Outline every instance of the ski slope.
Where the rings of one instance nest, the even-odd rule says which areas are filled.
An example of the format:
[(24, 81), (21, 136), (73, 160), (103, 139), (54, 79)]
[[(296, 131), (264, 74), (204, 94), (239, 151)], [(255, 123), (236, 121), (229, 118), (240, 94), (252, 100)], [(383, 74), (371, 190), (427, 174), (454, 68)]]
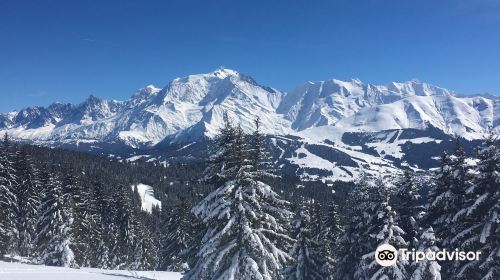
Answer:
[(135, 279), (148, 280), (177, 280), (181, 279), (181, 274), (176, 272), (142, 271), (111, 270), (107, 270), (87, 268), (78, 269), (59, 267), (54, 267), (39, 265), (35, 265), (16, 263), (12, 263), (0, 261), (0, 279), (5, 280), (115, 280), (126, 279), (131, 280)]

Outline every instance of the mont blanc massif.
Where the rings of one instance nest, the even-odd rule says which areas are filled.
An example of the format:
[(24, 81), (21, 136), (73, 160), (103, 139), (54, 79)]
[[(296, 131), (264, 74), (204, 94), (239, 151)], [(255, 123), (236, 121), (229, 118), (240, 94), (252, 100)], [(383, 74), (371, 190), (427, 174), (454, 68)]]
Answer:
[(170, 162), (194, 162), (203, 160), (209, 142), (222, 126), (224, 112), (246, 132), (252, 132), (256, 115), (260, 118), (263, 131), (269, 144), (273, 161), (284, 171), (294, 173), (307, 180), (352, 181), (363, 171), (369, 174), (398, 174), (403, 166), (426, 170), (438, 165), (441, 152), (452, 149), (454, 140), (459, 137), (469, 153), (491, 129), (497, 134), (500, 130), (500, 97), (490, 95), (462, 95), (446, 89), (415, 80), (402, 83), (394, 82), (384, 86), (368, 84), (356, 79), (345, 81), (333, 79), (319, 82), (307, 82), (288, 92), (261, 85), (251, 77), (230, 69), (220, 68), (213, 72), (174, 79), (163, 89), (151, 85), (137, 91), (130, 99), (123, 101), (101, 99), (92, 95), (80, 104), (54, 103), (47, 107), (30, 107), (14, 112), (0, 114), (0, 134), (8, 133), (14, 140), (52, 147), (59, 147), (94, 153), (114, 160), (159, 162), (166, 164)]

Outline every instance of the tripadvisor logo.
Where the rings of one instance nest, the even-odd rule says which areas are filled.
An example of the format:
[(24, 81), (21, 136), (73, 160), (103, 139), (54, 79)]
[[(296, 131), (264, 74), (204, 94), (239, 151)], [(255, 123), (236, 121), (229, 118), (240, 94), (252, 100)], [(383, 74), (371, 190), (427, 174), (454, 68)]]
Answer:
[(375, 255), (375, 259), (378, 264), (385, 267), (394, 265), (397, 261), (397, 258), (398, 252), (395, 247), (389, 244), (381, 244), (376, 250)]
[(449, 251), (445, 249), (438, 251), (419, 251), (412, 249), (411, 251), (405, 248), (397, 250), (396, 248), (389, 244), (381, 244), (376, 250), (375, 255), (375, 259), (378, 264), (385, 267), (394, 265), (398, 259), (398, 255), (400, 255), (401, 259), (405, 261), (412, 261), (416, 263), (426, 260), (431, 261), (475, 261), (479, 260), (481, 253), (480, 251), (475, 252), (471, 251), (467, 252), (461, 251), (457, 249)]

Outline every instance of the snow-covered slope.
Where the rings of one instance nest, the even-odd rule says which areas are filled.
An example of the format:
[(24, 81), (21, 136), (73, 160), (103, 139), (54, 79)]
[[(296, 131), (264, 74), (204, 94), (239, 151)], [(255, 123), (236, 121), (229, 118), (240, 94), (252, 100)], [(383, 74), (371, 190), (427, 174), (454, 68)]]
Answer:
[(367, 108), (359, 111), (353, 115), (343, 119), (335, 124), (336, 127), (351, 131), (375, 132), (390, 129), (402, 129), (409, 128), (424, 129), (430, 125), (439, 129), (449, 134), (463, 137), (467, 139), (479, 139), (483, 137), (487, 128), (494, 125), (498, 128), (498, 121), (500, 113), (500, 100), (489, 100), (482, 97), (462, 98), (458, 98), (451, 95), (431, 95), (427, 96), (410, 96), (392, 103), (379, 105)]
[(301, 130), (316, 126), (325, 125), (332, 125), (343, 118), (348, 117), (363, 109), (378, 105), (391, 103), (410, 96), (448, 96), (452, 94), (447, 90), (423, 83), (414, 80), (406, 83), (392, 83), (388, 86), (366, 85), (356, 78), (350, 81), (342, 81), (334, 79), (315, 83), (310, 82), (303, 85), (286, 95), (277, 112), (285, 114), (286, 118), (292, 121), (292, 127), (297, 130)]
[[(129, 101), (108, 101), (91, 96), (83, 103), (76, 105), (55, 103), (47, 108), (37, 107), (24, 109), (20, 111), (0, 115), (0, 130), (9, 132), (15, 138), (45, 142), (67, 143), (76, 142), (121, 142), (129, 146), (136, 147), (150, 146), (158, 143), (167, 137), (187, 130), (198, 133), (197, 137), (214, 136), (221, 123), (222, 115), (225, 110), (234, 120), (239, 121), (245, 130), (251, 129), (255, 116), (262, 116), (263, 132), (284, 134), (290, 132), (289, 123), (275, 112), (284, 94), (277, 90), (259, 85), (252, 78), (231, 70), (222, 68), (210, 73), (194, 75), (174, 80), (161, 90), (153, 86), (149, 86), (136, 92)], [(172, 139), (184, 139), (176, 136)]]
[(472, 139), (480, 138), (490, 125), (499, 131), (500, 117), (500, 99), (490, 96), (465, 97), (456, 95), (448, 90), (414, 80), (404, 83), (391, 83), (385, 86), (366, 84), (356, 79), (348, 81), (332, 80), (313, 83), (309, 82), (288, 93), (260, 85), (250, 77), (229, 69), (220, 68), (210, 73), (193, 75), (175, 79), (162, 89), (150, 85), (137, 92), (127, 101), (104, 100), (91, 96), (79, 105), (55, 103), (48, 107), (33, 107), (10, 113), (0, 114), (0, 133), (7, 132), (16, 138), (52, 145), (82, 145), (117, 144), (135, 148), (151, 147), (160, 143), (164, 145), (197, 140), (215, 135), (222, 122), (223, 112), (227, 112), (232, 119), (240, 123), (245, 131), (252, 131), (255, 116), (261, 117), (263, 133), (275, 135), (283, 135), (300, 133), (301, 137), (308, 138), (308, 129), (327, 125), (337, 127), (336, 131), (365, 131), (369, 132), (400, 128), (424, 128), (431, 125), (448, 133)]
[(83, 268), (77, 269), (61, 267), (12, 263), (0, 261), (0, 279), (11, 280), (109, 280), (140, 279), (163, 280), (176, 280), (181, 279), (181, 273), (173, 272), (147, 271), (108, 270), (89, 268)]
[(263, 124), (262, 128), (264, 133), (275, 134), (285, 134), (291, 132), (289, 123), (275, 112), (284, 94), (277, 90), (259, 85), (252, 78), (228, 69), (220, 69), (212, 73), (204, 75), (196, 75), (174, 80), (163, 92), (164, 100), (173, 106), (181, 107), (196, 104), (191, 112), (196, 115), (195, 122), (188, 122), (193, 125), (187, 130), (171, 137), (173, 142), (185, 141), (186, 139), (206, 136), (211, 137), (216, 134), (222, 123), (223, 113), (227, 112), (230, 118), (240, 123), (244, 131), (252, 131), (255, 117), (260, 116)]
[(138, 192), (141, 199), (141, 204), (142, 210), (146, 211), (150, 213), (152, 212), (153, 205), (158, 207), (161, 208), (161, 201), (160, 201), (154, 197), (154, 190), (151, 186), (143, 184), (139, 184), (131, 187), (133, 188), (131, 189), (137, 189), (137, 193)]

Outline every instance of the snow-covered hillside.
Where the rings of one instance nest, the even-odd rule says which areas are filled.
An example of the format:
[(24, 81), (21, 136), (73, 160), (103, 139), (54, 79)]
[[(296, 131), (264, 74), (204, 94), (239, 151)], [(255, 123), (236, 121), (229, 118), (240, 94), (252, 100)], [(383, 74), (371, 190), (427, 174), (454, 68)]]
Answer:
[[(162, 89), (151, 86), (139, 90), (128, 101), (108, 101), (92, 96), (82, 103), (77, 105), (56, 103), (46, 108), (38, 107), (24, 109), (18, 112), (7, 113), (0, 116), (0, 130), (9, 132), (15, 138), (47, 143), (120, 142), (132, 147), (150, 146), (162, 141), (166, 137), (188, 131), (197, 137), (212, 136), (218, 129), (224, 111), (239, 121), (244, 129), (249, 130), (256, 115), (261, 115), (263, 132), (284, 134), (291, 132), (289, 123), (275, 112), (284, 94), (277, 90), (259, 85), (252, 78), (231, 70), (222, 68), (210, 73), (195, 75), (175, 79)], [(174, 137), (180, 141), (188, 136)]]
[(153, 206), (157, 206), (161, 209), (161, 201), (160, 201), (154, 197), (154, 190), (151, 186), (143, 184), (139, 184), (131, 187), (133, 188), (131, 189), (136, 189), (139, 194), (141, 201), (142, 210), (146, 211), (150, 213), (152, 212), (152, 210)]
[(431, 125), (451, 135), (457, 135), (469, 139), (481, 139), (484, 135), (486, 128), (494, 125), (498, 128), (498, 120), (500, 113), (500, 100), (490, 100), (482, 97), (464, 98), (458, 98), (452, 95), (432, 95), (428, 96), (411, 96), (392, 103), (379, 105), (367, 108), (359, 111), (353, 115), (339, 121), (335, 126), (352, 131), (375, 132), (390, 129), (403, 129), (408, 128), (425, 129)]
[(34, 107), (0, 115), (0, 132), (8, 132), (15, 138), (53, 145), (91, 143), (117, 143), (136, 148), (152, 146), (159, 143), (187, 142), (213, 136), (221, 124), (224, 111), (241, 124), (245, 131), (251, 131), (255, 116), (262, 118), (262, 128), (264, 133), (276, 135), (286, 135), (325, 125), (340, 127), (343, 131), (347, 130), (371, 132), (399, 128), (424, 128), (429, 124), (451, 134), (458, 135), (471, 139), (481, 138), (488, 126), (493, 126), (498, 132), (500, 121), (500, 99), (490, 96), (467, 97), (456, 95), (448, 90), (414, 80), (404, 83), (391, 83), (385, 86), (366, 84), (356, 79), (348, 81), (332, 80), (313, 83), (309, 82), (288, 93), (260, 85), (250, 77), (229, 69), (220, 68), (210, 73), (194, 75), (175, 79), (161, 90), (151, 85), (139, 90), (127, 101), (104, 100), (91, 96), (79, 105), (55, 103), (46, 108)]
[(292, 127), (297, 130), (301, 130), (316, 126), (327, 125), (333, 125), (340, 120), (364, 109), (378, 105), (387, 104), (412, 96), (450, 96), (451, 91), (413, 80), (406, 83), (392, 83), (387, 86), (381, 86), (362, 83), (359, 79), (354, 79), (350, 81), (344, 81), (333, 79), (315, 83), (309, 82), (299, 87), (290, 93), (286, 95), (279, 107), (278, 112), (285, 114), (286, 118), (293, 122)]
[(75, 269), (62, 267), (55, 267), (39, 265), (35, 265), (16, 263), (12, 263), (0, 261), (0, 279), (9, 280), (105, 280), (136, 279), (167, 280), (176, 280), (181, 279), (181, 274), (174, 272), (146, 271), (109, 270), (88, 268)]

